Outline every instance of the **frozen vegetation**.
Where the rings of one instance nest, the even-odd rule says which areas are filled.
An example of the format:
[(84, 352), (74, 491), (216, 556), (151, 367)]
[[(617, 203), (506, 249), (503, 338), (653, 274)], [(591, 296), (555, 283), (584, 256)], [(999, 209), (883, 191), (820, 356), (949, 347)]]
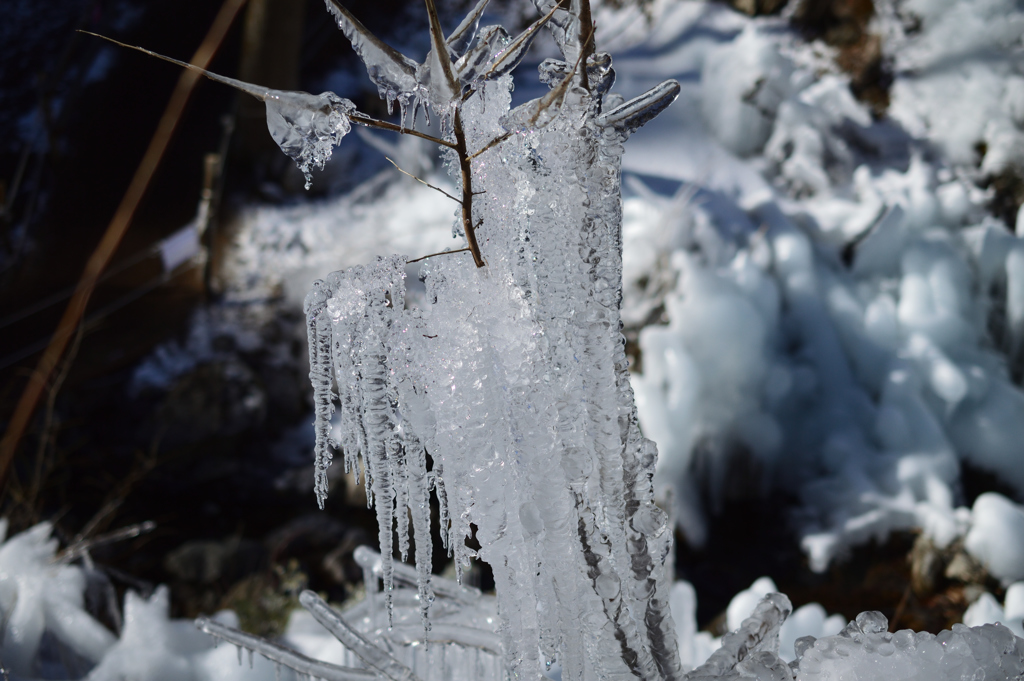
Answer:
[[(985, 493), (967, 508), (959, 484), (961, 461), (989, 471), (1023, 497), (1024, 396), (1019, 385), (1024, 359), (1024, 214), (1008, 225), (989, 212), (985, 178), (1024, 167), (1024, 95), (1020, 43), (1024, 14), (1013, 0), (878, 0), (872, 25), (895, 72), (887, 118), (876, 119), (853, 95), (828, 46), (799, 38), (782, 17), (748, 18), (718, 4), (664, 0), (649, 29), (633, 10), (595, 10), (597, 46), (620, 54), (592, 53), (578, 16), (538, 1), (539, 20), (516, 39), (473, 14), (419, 64), (375, 40), (339, 5), (328, 6), (366, 64), (371, 79), (410, 129), (428, 109), (439, 119), (447, 171), (426, 177), (451, 197), (420, 184), (377, 177), (352, 195), (291, 208), (252, 208), (233, 253), (231, 297), (249, 301), (281, 284), (296, 305), (315, 278), (343, 266), (314, 285), (305, 300), (316, 405), (317, 495), (324, 496), (333, 451), (343, 451), (345, 468), (360, 469), (378, 516), (383, 556), (361, 551), (369, 598), (341, 616), (307, 593), (281, 641), (269, 643), (238, 633), (229, 611), (200, 622), (204, 631), (242, 647), (218, 647), (189, 624), (168, 620), (166, 591), (128, 599), (119, 640), (83, 611), (84, 571), (58, 562), (45, 524), (7, 541), (0, 550), (0, 605), (4, 614), (3, 660), (16, 679), (42, 676), (57, 657), (40, 642), (75, 652), (92, 679), (268, 679), (298, 672), (328, 679), (475, 679), (526, 678), (1017, 679), (1024, 671), (1024, 509), (999, 494)], [(719, 507), (740, 464), (758, 472), (752, 494), (782, 489), (800, 499), (794, 520), (812, 568), (823, 570), (862, 543), (897, 530), (921, 530), (939, 548), (958, 542), (1007, 588), (1004, 604), (984, 593), (951, 632), (891, 632), (880, 613), (865, 612), (849, 623), (814, 603), (795, 610), (766, 578), (736, 596), (727, 610), (729, 634), (718, 639), (696, 629), (694, 588), (666, 574), (672, 536), (655, 496), (674, 488), (672, 517), (692, 545), (707, 541), (707, 509)], [(267, 115), (274, 137), (307, 175), (362, 116), (341, 97), (282, 94), (294, 111)], [(441, 536), (461, 570), (471, 526), (498, 585), (494, 597), (429, 574), (429, 495), (441, 501)], [(542, 87), (519, 79), (513, 107), (510, 74), (542, 26), (554, 35), (560, 56), (540, 63)], [(138, 382), (157, 381), (205, 350), (167, 347), (139, 370)], [(384, 145), (402, 168), (428, 176), (424, 142), (408, 137)], [(619, 322), (638, 335), (639, 372), (628, 374)], [(449, 245), (454, 232), (476, 250), (406, 262)], [(391, 562), (393, 525), (403, 558), (415, 547), (416, 567)], [(467, 167), (455, 146), (478, 154)], [(240, 667), (244, 647), (260, 653)], [(628, 194), (620, 202), (620, 161)]]

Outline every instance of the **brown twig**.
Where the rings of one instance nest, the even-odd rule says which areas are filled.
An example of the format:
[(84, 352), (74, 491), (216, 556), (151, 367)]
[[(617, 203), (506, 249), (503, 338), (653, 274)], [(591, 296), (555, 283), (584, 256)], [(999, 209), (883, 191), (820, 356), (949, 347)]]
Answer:
[(410, 173), (404, 170), (400, 167), (389, 157), (385, 156), (385, 159), (389, 162), (400, 172), (434, 190), (437, 191), (456, 202), (461, 204), (462, 201), (441, 189)]
[[(100, 275), (109, 263), (129, 226), (161, 161), (187, 102), (199, 79), (199, 74), (186, 70), (181, 75), (147, 150), (117, 210), (100, 242), (88, 261), (75, 292), (64, 313), (50, 343), (44, 352), (28, 382), (16, 407), (0, 445), (0, 491), (4, 487), (13, 456), (46, 387), (75, 330), (80, 323)], [(193, 56), (192, 62), (197, 65), (208, 66), (246, 0), (225, 0), (202, 43)]]
[(391, 131), (418, 137), (455, 150), (456, 145), (448, 141), (408, 128), (369, 117), (358, 113), (349, 115), (350, 120), (354, 122), (368, 127)]
[(478, 151), (470, 155), (467, 159), (472, 160), (481, 155), (503, 141), (509, 138), (512, 134), (511, 130), (492, 140), (486, 145)]
[(456, 139), (457, 150), (463, 179), (462, 186), (462, 216), (464, 232), (469, 249), (478, 268), (485, 266), (475, 234), (475, 227), (472, 220), (472, 202), (474, 194), (472, 190), (472, 174), (471, 161), (468, 155), (466, 138), (461, 119), (461, 110), (456, 107), (453, 118), (453, 129)]
[(581, 60), (584, 66), (580, 73), (581, 86), (589, 92), (590, 88), (588, 78), (588, 72), (586, 66), (588, 58), (594, 54), (595, 50), (595, 41), (593, 40), (595, 29), (589, 0), (580, 0), (580, 14), (578, 18), (580, 27), (581, 51)]
[[(569, 85), (579, 69), (580, 65), (583, 60), (585, 52), (582, 49), (572, 69), (558, 85), (542, 97), (538, 103), (537, 110), (530, 120), (530, 124), (536, 124), (542, 112), (554, 105), (557, 99), (560, 107), (563, 101)], [(593, 37), (593, 27), (587, 40), (588, 43)], [(587, 71), (584, 67), (583, 72)]]
[(424, 256), (406, 261), (406, 264), (409, 264), (417, 262), (433, 257), (443, 255), (469, 251), (470, 249), (467, 247), (455, 250), (444, 251), (430, 254)]
[(53, 558), (53, 562), (60, 563), (69, 563), (94, 547), (134, 538), (157, 529), (154, 521), (145, 521), (89, 539), (82, 539), (67, 547)]

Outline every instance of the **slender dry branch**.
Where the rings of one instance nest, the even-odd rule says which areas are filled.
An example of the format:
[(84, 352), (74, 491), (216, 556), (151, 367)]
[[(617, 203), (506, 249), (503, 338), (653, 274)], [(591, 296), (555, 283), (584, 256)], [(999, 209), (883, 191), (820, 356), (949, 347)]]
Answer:
[[(264, 101), (276, 91), (264, 87), (225, 77), (198, 67), (193, 64), (169, 57), (138, 46), (128, 44), (103, 35), (79, 29), (78, 32), (97, 37), (128, 49), (135, 50), (164, 61), (175, 64), (215, 81), (230, 86)], [(350, 120), (367, 127), (376, 128), (416, 136), (446, 147), (454, 148), (453, 144), (442, 139), (411, 129), (376, 119), (356, 111), (348, 116)]]
[(448, 141), (409, 128), (405, 128), (401, 126), (369, 117), (359, 113), (355, 113), (348, 115), (351, 121), (367, 127), (391, 131), (418, 137), (448, 148), (456, 149), (456, 145)]
[(434, 0), (425, 0), (428, 15), (433, 49), (436, 58), (442, 69), (446, 82), (452, 93), (457, 93), (459, 89), (459, 84), (452, 71), (450, 57)]
[[(536, 124), (542, 112), (554, 105), (557, 100), (559, 108), (563, 101), (569, 85), (575, 76), (584, 58), (585, 52), (581, 49), (580, 54), (572, 69), (558, 85), (542, 97), (538, 103), (537, 110), (530, 120), (531, 124)], [(587, 40), (588, 43), (593, 37), (593, 27)], [(584, 67), (583, 72), (587, 71)]]
[(389, 157), (385, 156), (385, 159), (391, 163), (398, 171), (434, 190), (437, 191), (456, 202), (461, 204), (461, 201), (447, 192), (404, 170), (400, 167)]
[(580, 75), (581, 84), (583, 88), (589, 91), (590, 89), (588, 78), (588, 72), (586, 67), (587, 61), (595, 52), (595, 41), (593, 40), (595, 27), (592, 17), (590, 4), (590, 0), (579, 0), (580, 4), (579, 17), (578, 17), (580, 29), (581, 49), (581, 53), (580, 57), (583, 65)]
[(492, 140), (482, 148), (468, 157), (470, 161), (481, 155), (503, 141), (509, 138), (512, 134), (511, 130)]
[(451, 254), (469, 251), (470, 249), (467, 247), (459, 249), (444, 251), (430, 254), (406, 261), (406, 264), (410, 264), (424, 260), (433, 257), (442, 255)]
[(67, 563), (72, 561), (86, 552), (95, 547), (134, 538), (157, 529), (154, 521), (145, 521), (118, 530), (101, 535), (92, 539), (81, 540), (66, 548), (54, 557), (54, 562)]
[(462, 186), (462, 210), (463, 226), (468, 246), (478, 268), (487, 265), (482, 258), (476, 236), (472, 216), (472, 202), (474, 194), (472, 190), (472, 174), (471, 161), (468, 154), (466, 138), (461, 119), (461, 112), (460, 108), (455, 108), (453, 119), (453, 129), (456, 139), (456, 151), (458, 155), (463, 179)]

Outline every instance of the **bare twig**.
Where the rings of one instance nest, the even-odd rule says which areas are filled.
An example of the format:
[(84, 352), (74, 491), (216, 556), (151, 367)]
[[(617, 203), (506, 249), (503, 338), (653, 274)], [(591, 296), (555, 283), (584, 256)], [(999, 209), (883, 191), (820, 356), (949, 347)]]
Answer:
[(586, 66), (588, 58), (594, 54), (595, 50), (594, 38), (595, 26), (592, 17), (590, 4), (589, 0), (580, 0), (580, 14), (578, 18), (580, 27), (580, 38), (582, 39), (580, 59), (584, 66), (580, 74), (580, 78), (582, 87), (589, 91), (588, 72)]
[(478, 151), (472, 154), (468, 158), (468, 160), (472, 160), (481, 155), (495, 146), (509, 138), (512, 134), (511, 130), (492, 140), (486, 145)]
[[(87, 263), (75, 293), (68, 305), (51, 342), (42, 355), (19, 400), (0, 445), (0, 490), (2, 490), (16, 449), (47, 385), (72, 336), (71, 332), (80, 322), (100, 276), (112, 258), (129, 226), (158, 167), (188, 100), (198, 81), (198, 75), (193, 72), (184, 72), (180, 78), (146, 152), (106, 232)], [(225, 0), (203, 42), (193, 56), (191, 61), (204, 66), (209, 64), (246, 0)]]
[(406, 261), (406, 264), (409, 264), (417, 262), (433, 257), (443, 255), (469, 251), (470, 249), (467, 247), (455, 250), (444, 251), (430, 254), (424, 256)]
[[(517, 51), (524, 42), (532, 39), (536, 32), (543, 28), (560, 8), (560, 5), (556, 3), (548, 13), (535, 22), (525, 31), (518, 36), (512, 43), (505, 47), (501, 54), (482, 77), (485, 80), (490, 79), (494, 73), (499, 72), (505, 60), (512, 56), (516, 55)], [(522, 50), (528, 49), (525, 45)]]
[(369, 117), (359, 113), (354, 113), (349, 115), (350, 121), (369, 127), (396, 132), (403, 134), (415, 136), (452, 149), (456, 149), (456, 144), (415, 130)]
[(81, 540), (67, 547), (54, 557), (54, 562), (67, 563), (72, 561), (95, 547), (134, 538), (152, 531), (156, 528), (156, 523), (152, 521), (146, 521), (89, 539)]
[(462, 201), (441, 189), (410, 173), (404, 170), (400, 167), (389, 157), (385, 156), (385, 159), (391, 163), (398, 171), (434, 190), (439, 192), (456, 202), (461, 204)]
[(453, 73), (450, 55), (439, 19), (434, 0), (425, 0), (430, 28), (432, 46), (436, 61), (439, 62), (447, 84), (453, 94), (459, 92), (459, 84)]
[(476, 237), (472, 216), (472, 202), (474, 194), (472, 190), (472, 170), (471, 163), (467, 150), (466, 138), (461, 119), (461, 110), (456, 107), (453, 118), (453, 129), (456, 139), (457, 150), (463, 179), (462, 186), (462, 212), (463, 226), (467, 242), (477, 267), (484, 267), (485, 263), (482, 257)]

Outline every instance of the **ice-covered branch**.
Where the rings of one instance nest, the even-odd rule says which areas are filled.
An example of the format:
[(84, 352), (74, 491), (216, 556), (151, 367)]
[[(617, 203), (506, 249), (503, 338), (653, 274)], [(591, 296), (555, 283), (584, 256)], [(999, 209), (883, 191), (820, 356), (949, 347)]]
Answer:
[(300, 596), (300, 602), (313, 616), (321, 624), (347, 648), (357, 655), (363, 662), (383, 676), (394, 681), (420, 681), (413, 671), (397, 660), (386, 651), (367, 640), (324, 601), (312, 591), (304, 591)]
[(344, 667), (313, 659), (294, 651), (261, 638), (224, 625), (201, 616), (194, 621), (198, 629), (216, 638), (245, 649), (259, 654), (272, 662), (285, 666), (309, 677), (323, 679), (327, 681), (380, 681), (381, 677), (372, 671)]

